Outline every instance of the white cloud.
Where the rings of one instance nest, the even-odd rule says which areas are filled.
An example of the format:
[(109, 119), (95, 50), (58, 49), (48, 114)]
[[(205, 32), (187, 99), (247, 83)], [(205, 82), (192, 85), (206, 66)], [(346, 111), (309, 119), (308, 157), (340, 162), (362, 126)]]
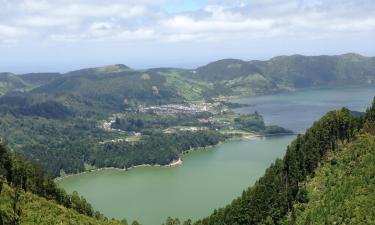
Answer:
[(176, 16), (176, 17), (162, 21), (161, 22), (161, 27), (165, 28), (168, 32), (173, 33), (197, 33), (195, 32), (204, 33), (220, 33), (233, 32), (256, 31), (262, 30), (265, 31), (271, 29), (273, 21), (269, 19), (257, 19), (245, 18), (242, 20), (231, 20), (223, 18), (219, 20), (213, 19), (212, 18), (201, 20), (194, 20), (193, 18), (186, 16)]
[(168, 0), (129, 0), (125, 1), (115, 0), (57, 0), (53, 1), (41, 0), (0, 0), (0, 22), (0, 40), (28, 41), (37, 43), (42, 42), (86, 42), (90, 41), (139, 42), (176, 42), (223, 41), (227, 40), (244, 41), (254, 40), (271, 37), (286, 37), (291, 36), (305, 38), (325, 36), (339, 32), (343, 34), (351, 34), (361, 32), (375, 32), (375, 2), (370, 0), (334, 0), (330, 1), (314, 0), (307, 1), (297, 0), (254, 0), (250, 1), (242, 0), (223, 0), (219, 1), (209, 0), (207, 5), (201, 9), (194, 12), (170, 14), (163, 11), (160, 4), (168, 4)]
[(22, 34), (24, 34), (24, 32), (22, 30), (18, 29), (15, 27), (5, 25), (1, 25), (0, 23), (0, 37), (16, 37)]
[(27, 31), (21, 28), (5, 25), (0, 24), (0, 44), (3, 45), (8, 45), (12, 46), (17, 44), (18, 42), (19, 44), (19, 39), (27, 34)]

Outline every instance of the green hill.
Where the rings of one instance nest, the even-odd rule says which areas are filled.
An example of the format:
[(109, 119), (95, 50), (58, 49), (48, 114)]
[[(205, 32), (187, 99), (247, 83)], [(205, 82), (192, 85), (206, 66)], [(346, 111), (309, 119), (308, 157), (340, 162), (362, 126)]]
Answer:
[(91, 68), (82, 69), (74, 71), (69, 72), (65, 74), (66, 76), (73, 75), (82, 75), (101, 74), (116, 73), (129, 71), (133, 70), (131, 68), (125, 65), (121, 64), (117, 64), (113, 65), (110, 65), (101, 67)]
[(25, 81), (15, 74), (11, 73), (0, 73), (0, 95), (2, 95), (8, 92), (13, 91), (23, 91), (30, 87), (30, 84)]
[(81, 74), (79, 71), (65, 75), (54, 80), (46, 85), (40, 87), (33, 90), (32, 93), (59, 94), (73, 94), (97, 101), (111, 103), (119, 105), (126, 103), (138, 102), (149, 103), (155, 103), (176, 102), (182, 100), (175, 91), (166, 85), (166, 78), (158, 73), (154, 72), (145, 73), (137, 71), (128, 71), (104, 73), (90, 73), (85, 70)]
[(0, 73), (0, 95), (3, 95), (12, 92), (25, 92), (33, 89), (40, 86), (48, 83), (56, 78), (61, 75), (58, 73), (34, 73), (18, 75), (11, 73)]
[[(187, 101), (198, 101), (209, 100), (218, 96), (257, 95), (268, 94), (289, 91), (299, 88), (332, 85), (375, 85), (375, 57), (366, 57), (352, 53), (335, 56), (308, 56), (296, 55), (275, 57), (269, 60), (261, 61), (257, 60), (247, 61), (236, 59), (225, 59), (210, 63), (192, 70), (173, 68), (156, 68), (144, 70), (136, 70), (121, 64), (72, 71), (64, 74), (54, 73), (41, 73), (17, 75), (7, 73), (0, 76), (0, 93), (4, 94), (10, 91), (20, 91), (33, 89), (30, 94), (34, 93), (51, 95), (72, 94), (101, 104), (106, 103), (112, 106), (119, 106), (125, 103), (132, 104), (160, 104)], [(1, 76), (4, 81), (2, 85)]]
[(297, 88), (321, 85), (338, 84), (373, 84), (375, 80), (375, 59), (366, 57), (350, 53), (338, 56), (316, 56), (312, 57), (299, 55), (275, 57), (268, 61), (264, 62), (249, 62), (261, 69), (263, 74), (276, 82), (292, 86)]
[(39, 86), (46, 84), (50, 82), (61, 75), (60, 73), (30, 73), (26, 74), (18, 75), (21, 79), (36, 87)]
[(337, 56), (304, 56), (300, 55), (284, 56), (280, 56), (264, 61), (255, 60), (251, 61), (245, 61), (233, 59), (226, 59), (210, 63), (193, 71), (188, 76), (195, 79), (212, 82), (215, 87), (222, 90), (222, 92), (231, 95), (248, 95), (267, 94), (284, 91), (289, 91), (298, 88), (311, 87), (325, 85), (333, 85), (362, 84), (373, 85), (375, 81), (375, 59), (351, 53)]

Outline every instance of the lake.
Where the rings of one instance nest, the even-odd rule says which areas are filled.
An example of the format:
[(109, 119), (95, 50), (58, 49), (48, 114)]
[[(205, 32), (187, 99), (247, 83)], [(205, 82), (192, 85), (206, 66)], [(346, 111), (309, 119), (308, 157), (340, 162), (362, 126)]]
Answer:
[(307, 128), (316, 120), (323, 116), (326, 112), (344, 107), (348, 108), (355, 111), (364, 111), (371, 105), (373, 97), (375, 96), (375, 87), (357, 87), (349, 86), (336, 88), (328, 87), (304, 89), (293, 92), (249, 98), (240, 98), (237, 102), (250, 104), (255, 106), (242, 108), (234, 110), (240, 113), (251, 113), (256, 111), (263, 116), (267, 124), (272, 125), (278, 125), (292, 130), (298, 133), (302, 133)]
[[(96, 210), (100, 211), (108, 217), (114, 217), (119, 219), (126, 218), (129, 222), (135, 219), (145, 225), (161, 224), (169, 216), (175, 217), (197, 219), (210, 214), (215, 208), (224, 206), (241, 193), (244, 189), (253, 184), (263, 174), (265, 169), (278, 157), (282, 157), (288, 144), (293, 140), (296, 136), (283, 136), (279, 137), (256, 138), (248, 140), (231, 141), (209, 149), (195, 151), (183, 156), (183, 166), (170, 168), (158, 167), (141, 167), (129, 171), (107, 170), (88, 173), (65, 178), (60, 181), (60, 185), (69, 192), (76, 190), (90, 202)], [(343, 87), (339, 88), (324, 88), (300, 90), (294, 92), (267, 96), (242, 98), (237, 101), (255, 105), (235, 110), (241, 113), (248, 113), (256, 111), (263, 115), (267, 124), (277, 124), (301, 133), (316, 120), (328, 111), (345, 106), (352, 110), (363, 111), (369, 106), (375, 93), (375, 88), (367, 87)]]

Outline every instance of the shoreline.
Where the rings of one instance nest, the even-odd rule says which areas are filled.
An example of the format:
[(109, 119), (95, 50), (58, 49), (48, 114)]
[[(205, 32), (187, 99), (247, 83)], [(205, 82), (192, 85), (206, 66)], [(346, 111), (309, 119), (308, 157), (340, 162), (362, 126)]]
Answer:
[(127, 168), (107, 167), (97, 168), (77, 173), (69, 174), (65, 174), (67, 175), (57, 177), (53, 179), (56, 182), (60, 181), (66, 178), (83, 174), (105, 170), (130, 171), (129, 170), (142, 167), (164, 167), (166, 168), (171, 167), (175, 167), (179, 166), (183, 164), (182, 156), (191, 152), (198, 150), (212, 148), (218, 146), (227, 142), (241, 140), (251, 140), (257, 138), (265, 137), (280, 136), (291, 135), (295, 135), (295, 133), (282, 133), (278, 134), (271, 134), (267, 135), (259, 134), (247, 135), (239, 137), (231, 137), (224, 141), (221, 141), (214, 145), (210, 145), (203, 147), (194, 148), (181, 152), (177, 160), (174, 160), (168, 164), (164, 165), (156, 164), (142, 164), (134, 166)]
[(164, 165), (156, 164), (143, 164), (134, 166), (127, 168), (108, 167), (97, 168), (81, 172), (77, 173), (69, 174), (67, 174), (63, 176), (57, 177), (52, 180), (56, 181), (54, 182), (62, 180), (66, 178), (78, 175), (82, 175), (87, 173), (96, 172), (104, 170), (111, 170), (124, 171), (128, 171), (132, 169), (143, 167), (166, 167), (166, 168), (170, 167), (174, 167), (179, 166), (183, 164), (183, 161), (180, 156), (177, 160), (174, 160), (168, 164)]

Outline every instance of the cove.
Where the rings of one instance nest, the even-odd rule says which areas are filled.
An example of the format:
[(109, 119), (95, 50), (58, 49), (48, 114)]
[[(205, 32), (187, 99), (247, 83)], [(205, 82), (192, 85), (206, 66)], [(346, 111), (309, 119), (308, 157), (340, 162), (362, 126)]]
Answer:
[[(141, 167), (129, 171), (107, 170), (93, 172), (65, 178), (60, 181), (60, 185), (69, 192), (76, 190), (90, 202), (96, 210), (100, 211), (108, 217), (125, 218), (129, 221), (136, 219), (144, 225), (162, 224), (167, 216), (178, 217), (182, 219), (190, 218), (194, 220), (209, 215), (215, 208), (224, 206), (241, 194), (242, 190), (253, 184), (258, 178), (264, 174), (264, 170), (278, 157), (282, 157), (288, 144), (293, 140), (296, 136), (283, 136), (279, 137), (256, 138), (249, 140), (232, 141), (209, 149), (195, 151), (183, 156), (183, 166), (170, 168), (158, 167)], [(364, 111), (371, 102), (375, 93), (375, 89), (371, 87), (341, 87), (339, 88), (325, 88), (301, 90), (291, 93), (239, 99), (240, 102), (255, 104), (254, 106), (237, 109), (238, 112), (252, 112), (257, 111), (264, 116), (265, 121), (269, 124), (277, 124), (298, 132), (303, 132), (315, 120), (328, 111), (346, 106), (352, 110)]]

